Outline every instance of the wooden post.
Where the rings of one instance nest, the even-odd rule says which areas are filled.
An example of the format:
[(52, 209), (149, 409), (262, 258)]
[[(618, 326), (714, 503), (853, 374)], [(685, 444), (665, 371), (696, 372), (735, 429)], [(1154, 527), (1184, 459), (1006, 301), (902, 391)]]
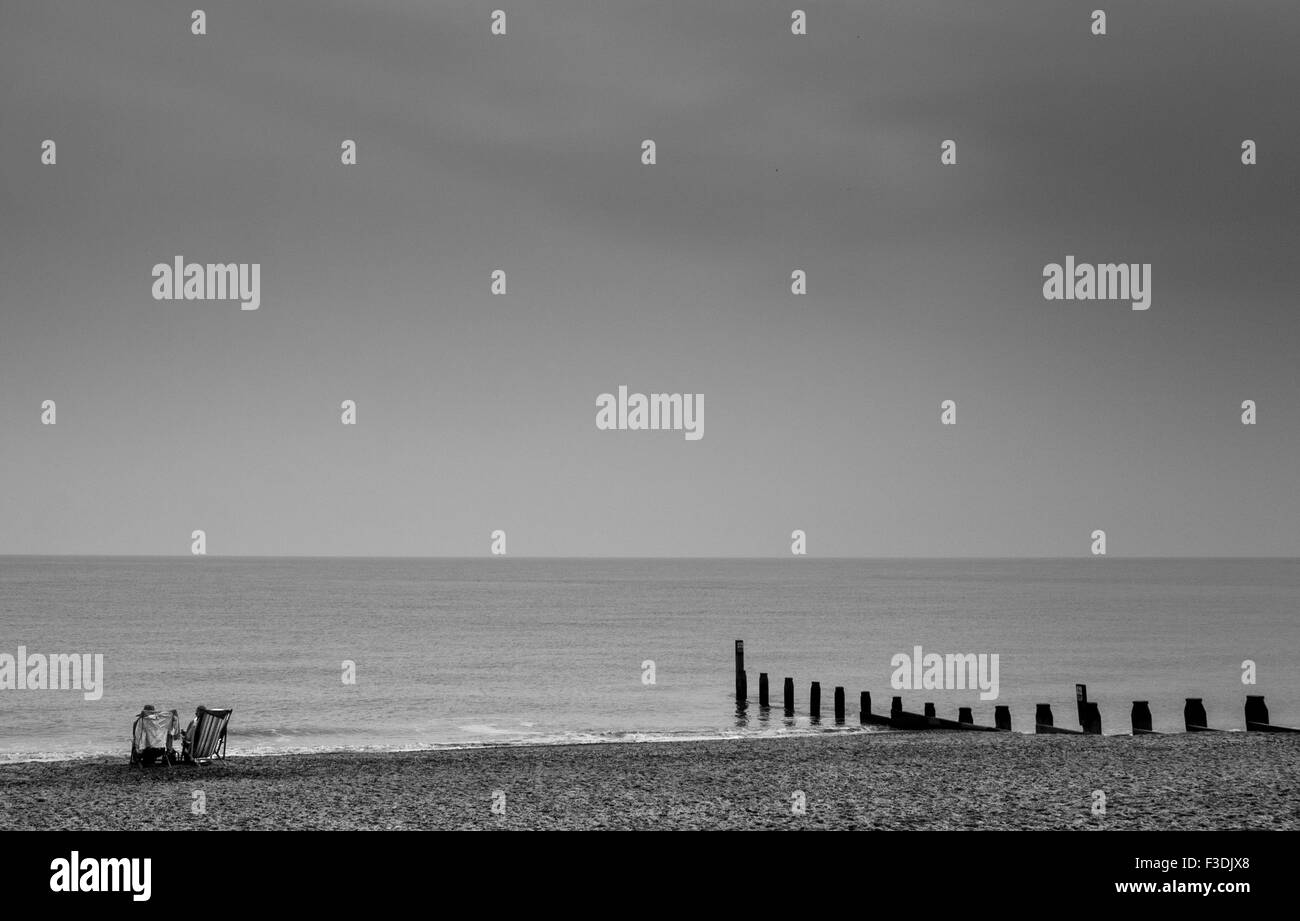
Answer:
[(1081, 730), (1086, 734), (1101, 734), (1101, 721), (1098, 703), (1088, 701), (1086, 684), (1076, 684), (1076, 703)]
[(759, 680), (759, 685), (760, 707), (765, 709), (769, 708), (769, 685), (767, 673), (760, 673)]
[(845, 721), (845, 693), (843, 687), (836, 687), (834, 691), (834, 704), (835, 722), (842, 725)]
[(1246, 727), (1248, 731), (1254, 729), (1258, 726), (1267, 726), (1269, 722), (1269, 713), (1263, 696), (1253, 695), (1246, 695), (1245, 713)]
[(1300, 729), (1273, 725), (1269, 722), (1269, 712), (1266, 706), (1264, 697), (1257, 695), (1247, 695), (1245, 709), (1246, 727), (1248, 731), (1257, 731), (1277, 733), (1293, 733), (1300, 732)]
[(995, 726), (998, 730), (1011, 731), (1012, 727), (1010, 713), (1008, 705), (995, 705)]
[(901, 696), (893, 696), (891, 702), (891, 715), (893, 714), (902, 712), (902, 701)]
[(1147, 701), (1134, 701), (1131, 714), (1132, 728), (1134, 735), (1152, 733), (1152, 717)]
[(819, 720), (820, 716), (820, 686), (819, 682), (812, 682), (810, 692), (810, 715), (813, 720)]
[(793, 678), (787, 676), (784, 680), (783, 694), (784, 698), (784, 710), (786, 716), (794, 716), (794, 689)]
[(1188, 732), (1206, 731), (1208, 727), (1207, 722), (1207, 714), (1200, 698), (1186, 698), (1184, 711), (1185, 729)]
[(924, 705), (924, 716), (928, 718), (936, 718), (936, 709), (934, 703), (930, 702), (926, 702)]
[(1036, 705), (1035, 724), (1036, 722), (1036, 732), (1041, 732), (1045, 726), (1049, 730), (1054, 726), (1054, 722), (1050, 704), (1040, 703)]
[(735, 644), (735, 673), (736, 695), (738, 703), (747, 699), (747, 680), (744, 667), (744, 640), (736, 639)]
[(882, 715), (876, 715), (872, 713), (872, 701), (870, 692), (864, 691), (860, 693), (860, 723), (864, 725), (890, 725), (890, 718)]
[(959, 707), (958, 723), (962, 723), (973, 724), (973, 715), (971, 707)]

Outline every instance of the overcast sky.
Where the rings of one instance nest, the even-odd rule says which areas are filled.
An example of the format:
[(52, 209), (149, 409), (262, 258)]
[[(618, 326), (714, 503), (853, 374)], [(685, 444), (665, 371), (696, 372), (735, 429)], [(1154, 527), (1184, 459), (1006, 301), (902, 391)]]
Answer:
[[(189, 10), (173, 3), (5, 1), (0, 44), (0, 553), (188, 554), (191, 530), (206, 529), (209, 554), (487, 555), (491, 530), (505, 529), (511, 555), (786, 555), (796, 527), (815, 556), (1082, 556), (1101, 527), (1111, 555), (1300, 555), (1300, 120), (1300, 5), (1287, 2), (808, 2), (809, 35), (790, 35), (790, 2), (554, 2), (507, 5), (507, 36), (489, 35), (490, 2), (207, 2), (208, 36), (191, 36)], [(180, 254), (193, 261), (261, 263), (261, 310), (246, 313), (231, 301), (153, 301), (151, 268)], [(1152, 306), (1042, 299), (1042, 266), (1069, 253), (1086, 262), (1152, 263)], [(705, 394), (705, 434), (597, 431), (595, 397), (623, 383), (632, 390)], [(1092, 7), (1109, 8), (1108, 36), (1090, 35)], [(1241, 139), (1258, 141), (1259, 165), (1240, 165)], [(958, 141), (958, 165), (939, 165), (940, 141)], [(339, 164), (342, 139), (358, 141), (358, 165)], [(808, 271), (808, 295), (790, 294), (791, 270)], [(943, 399), (958, 401), (958, 425), (939, 424)], [(640, 165), (642, 139), (657, 141), (658, 165)], [(507, 271), (508, 295), (490, 295), (490, 272)], [(57, 166), (39, 164), (43, 139), (57, 140)], [(357, 401), (358, 425), (340, 425), (342, 400)], [(1244, 399), (1258, 402), (1259, 425), (1240, 424)], [(39, 424), (44, 399), (57, 401), (57, 426)]]

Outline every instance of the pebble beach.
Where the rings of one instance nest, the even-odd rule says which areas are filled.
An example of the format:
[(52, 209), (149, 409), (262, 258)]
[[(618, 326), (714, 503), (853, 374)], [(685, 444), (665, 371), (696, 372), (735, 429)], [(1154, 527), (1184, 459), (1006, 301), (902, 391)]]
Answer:
[[(206, 765), (130, 769), (125, 758), (0, 764), (0, 829), (207, 829), (1082, 829), (1300, 829), (1300, 736), (1238, 733), (1084, 737), (981, 733), (881, 731), (782, 738), (505, 747), (409, 752), (359, 752), (238, 757)], [(1095, 812), (1096, 790), (1104, 792), (1104, 813)]]

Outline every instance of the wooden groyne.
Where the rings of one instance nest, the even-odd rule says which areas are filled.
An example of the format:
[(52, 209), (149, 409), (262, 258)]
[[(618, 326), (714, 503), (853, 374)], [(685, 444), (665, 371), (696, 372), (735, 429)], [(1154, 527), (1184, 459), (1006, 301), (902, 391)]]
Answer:
[(890, 727), (894, 729), (923, 729), (934, 728), (927, 717), (915, 713), (904, 711), (902, 707), (902, 697), (894, 696), (892, 700), (889, 722)]
[[(873, 713), (871, 692), (860, 691), (859, 725), (888, 726), (896, 730), (940, 730), (1006, 732), (1012, 731), (1010, 707), (1006, 705), (995, 705), (993, 726), (976, 724), (972, 707), (959, 707), (956, 721), (939, 717), (933, 702), (925, 702), (922, 714), (905, 710), (901, 696), (893, 696), (888, 716)], [(1034, 723), (1036, 734), (1102, 735), (1102, 725), (1098, 702), (1088, 700), (1087, 685), (1075, 684), (1078, 729), (1056, 726), (1050, 703), (1036, 704)], [(1245, 729), (1252, 732), (1295, 733), (1300, 729), (1272, 725), (1263, 695), (1247, 695), (1245, 706)], [(1224, 731), (1209, 726), (1206, 711), (1201, 698), (1186, 698), (1184, 709), (1184, 723), (1186, 732), (1205, 732)], [(743, 640), (735, 640), (735, 683), (737, 712), (743, 712), (749, 705)], [(1154, 729), (1149, 700), (1132, 701), (1131, 722), (1133, 735), (1159, 735)], [(813, 680), (809, 692), (809, 718), (815, 725), (821, 721), (821, 684)], [(795, 716), (794, 677), (786, 676), (783, 681), (783, 708), (786, 718)], [(834, 689), (834, 719), (836, 726), (845, 724), (845, 688), (837, 685)], [(769, 710), (768, 673), (759, 675), (759, 708)]]
[(1185, 732), (1196, 732), (1217, 731), (1209, 728), (1207, 714), (1200, 698), (1186, 698), (1184, 709)]
[[(1263, 695), (1247, 695), (1244, 710), (1246, 731), (1255, 732), (1288, 733), (1300, 732), (1298, 728), (1279, 726), (1270, 723), (1268, 710)], [(1209, 727), (1206, 711), (1200, 698), (1186, 698), (1184, 713), (1185, 729), (1189, 732), (1221, 731)]]
[(889, 725), (889, 718), (881, 715), (877, 715), (872, 712), (871, 692), (863, 691), (860, 694), (860, 715), (859, 720), (861, 725)]
[(1073, 730), (1055, 726), (1050, 704), (1040, 703), (1036, 705), (1035, 722), (1035, 734), (1083, 734), (1083, 730)]
[(1272, 725), (1269, 721), (1269, 714), (1263, 696), (1249, 694), (1246, 698), (1245, 711), (1246, 727), (1248, 731), (1272, 732), (1277, 733), (1293, 733), (1300, 732), (1300, 728), (1286, 727)]

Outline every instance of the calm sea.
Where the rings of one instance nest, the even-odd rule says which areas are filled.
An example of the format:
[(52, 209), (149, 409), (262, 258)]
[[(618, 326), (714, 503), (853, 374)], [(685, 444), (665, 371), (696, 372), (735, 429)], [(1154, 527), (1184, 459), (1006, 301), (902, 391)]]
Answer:
[[(1085, 681), (1100, 706), (1105, 732), (1128, 732), (1131, 700), (1149, 699), (1156, 729), (1181, 730), (1183, 698), (1203, 697), (1212, 725), (1242, 729), (1244, 693), (1265, 693), (1274, 723), (1300, 724), (1300, 560), (1003, 560), (963, 561), (382, 559), (62, 558), (0, 558), (0, 653), (102, 653), (106, 684), (102, 699), (90, 703), (77, 691), (0, 690), (0, 761), (129, 752), (131, 720), (146, 702), (188, 716), (197, 704), (235, 708), (229, 738), (230, 754), (331, 749), (382, 749), (826, 731), (834, 686), (846, 687), (850, 723), (856, 723), (858, 691), (871, 690), (876, 711), (889, 709), (891, 658), (897, 652), (998, 653), (1001, 703), (1010, 705), (1015, 730), (1032, 731), (1034, 703), (1051, 702), (1058, 724), (1074, 727), (1073, 684)], [(733, 701), (733, 642), (745, 639), (750, 693), (757, 697), (759, 671), (768, 672), (778, 705), (783, 677), (794, 676), (800, 715), (792, 722), (751, 709), (739, 720)], [(934, 699), (942, 717), (973, 705), (977, 721), (991, 723), (994, 701), (980, 701), (978, 691), (903, 691), (909, 710)], [(822, 683), (823, 726), (809, 726), (805, 703), (811, 680)], [(1242, 662), (1256, 662), (1257, 686), (1242, 684)], [(355, 662), (356, 684), (342, 682), (344, 661)]]

